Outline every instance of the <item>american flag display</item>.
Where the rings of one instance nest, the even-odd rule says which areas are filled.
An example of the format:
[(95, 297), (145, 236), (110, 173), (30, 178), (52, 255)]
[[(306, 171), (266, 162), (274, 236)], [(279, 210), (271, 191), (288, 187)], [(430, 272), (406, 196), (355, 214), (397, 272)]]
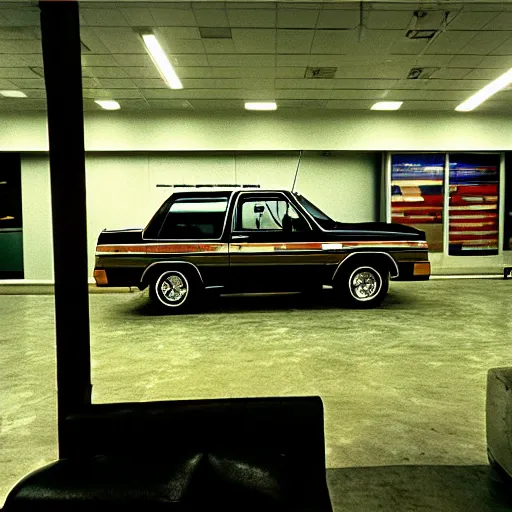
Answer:
[(443, 250), (443, 183), (445, 158), (444, 154), (394, 154), (391, 160), (391, 204), (392, 222), (411, 225), (425, 231), (430, 251), (436, 252)]
[(498, 254), (498, 245), (499, 223), (498, 213), (499, 177), (499, 154), (450, 154), (449, 191), (449, 255), (491, 255)]

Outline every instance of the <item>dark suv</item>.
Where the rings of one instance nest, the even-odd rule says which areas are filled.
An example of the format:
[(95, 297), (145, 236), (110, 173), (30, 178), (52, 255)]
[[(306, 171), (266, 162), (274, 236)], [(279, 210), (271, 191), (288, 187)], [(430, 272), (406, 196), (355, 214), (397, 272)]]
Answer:
[(345, 304), (369, 308), (379, 304), (388, 291), (390, 279), (409, 280), (428, 280), (430, 275), (427, 244), (424, 232), (405, 225), (376, 222), (352, 224), (335, 222), (300, 194), (282, 190), (238, 189), (198, 189), (173, 193), (161, 206), (145, 229), (103, 230), (98, 239), (94, 276), (98, 286), (135, 286), (142, 290), (149, 286), (150, 296), (159, 306), (174, 312), (183, 310), (207, 289), (217, 289), (223, 293), (320, 290), (323, 284), (333, 286)]

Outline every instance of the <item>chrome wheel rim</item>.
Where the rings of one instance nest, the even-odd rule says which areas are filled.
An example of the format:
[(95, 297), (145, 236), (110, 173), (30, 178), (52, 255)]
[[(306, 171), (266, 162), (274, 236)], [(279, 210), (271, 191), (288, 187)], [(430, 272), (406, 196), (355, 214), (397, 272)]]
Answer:
[(177, 274), (171, 274), (160, 281), (159, 289), (163, 299), (167, 302), (173, 305), (183, 302), (188, 293), (188, 284), (184, 278)]
[(372, 272), (367, 269), (359, 269), (353, 273), (351, 277), (350, 283), (352, 295), (359, 300), (366, 300), (370, 299), (376, 295), (380, 288), (377, 276)]

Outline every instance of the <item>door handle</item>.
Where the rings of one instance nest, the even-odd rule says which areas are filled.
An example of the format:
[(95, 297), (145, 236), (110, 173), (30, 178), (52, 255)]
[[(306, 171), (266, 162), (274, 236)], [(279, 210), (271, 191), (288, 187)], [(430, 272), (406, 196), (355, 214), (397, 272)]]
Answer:
[(250, 237), (247, 235), (234, 235), (230, 238), (233, 240), (240, 240), (247, 239)]

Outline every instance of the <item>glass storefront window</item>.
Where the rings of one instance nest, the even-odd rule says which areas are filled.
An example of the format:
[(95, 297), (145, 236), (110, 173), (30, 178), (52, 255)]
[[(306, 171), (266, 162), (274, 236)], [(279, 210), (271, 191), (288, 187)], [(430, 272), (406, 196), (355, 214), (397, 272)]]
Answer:
[(391, 158), (391, 222), (410, 225), (426, 232), (427, 241), (431, 252), (439, 252), (443, 250), (443, 182), (445, 158), (444, 154), (393, 154)]
[(449, 159), (449, 255), (498, 255), (499, 225), (499, 180), (500, 154), (455, 154), (451, 153)]

